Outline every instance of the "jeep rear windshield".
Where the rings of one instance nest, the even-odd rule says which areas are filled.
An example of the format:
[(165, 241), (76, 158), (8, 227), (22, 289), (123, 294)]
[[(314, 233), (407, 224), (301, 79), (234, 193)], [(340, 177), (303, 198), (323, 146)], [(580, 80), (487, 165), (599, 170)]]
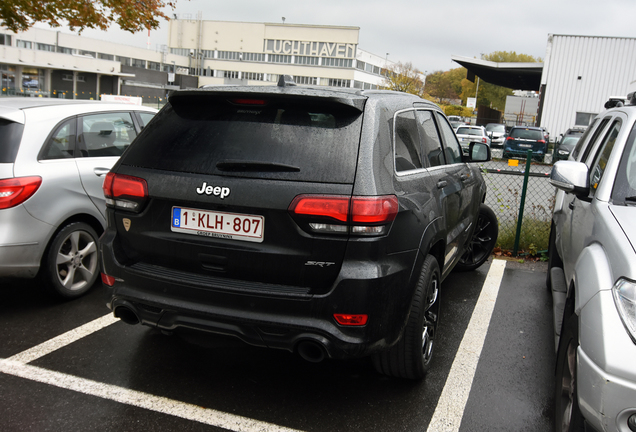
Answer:
[(25, 125), (4, 119), (0, 119), (0, 163), (14, 163), (16, 158), (22, 135)]
[(245, 99), (203, 95), (177, 99), (167, 106), (150, 122), (122, 158), (122, 164), (169, 171), (271, 179), (337, 183), (352, 183), (354, 179), (363, 114), (356, 108), (333, 101), (308, 98), (294, 99), (269, 96), (264, 99)]

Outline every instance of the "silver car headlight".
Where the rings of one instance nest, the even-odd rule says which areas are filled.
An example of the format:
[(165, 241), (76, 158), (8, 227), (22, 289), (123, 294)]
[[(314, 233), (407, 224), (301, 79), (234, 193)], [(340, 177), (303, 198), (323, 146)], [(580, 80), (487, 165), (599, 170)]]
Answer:
[(625, 279), (619, 279), (612, 288), (612, 291), (616, 306), (622, 321), (635, 344), (636, 342), (636, 282)]

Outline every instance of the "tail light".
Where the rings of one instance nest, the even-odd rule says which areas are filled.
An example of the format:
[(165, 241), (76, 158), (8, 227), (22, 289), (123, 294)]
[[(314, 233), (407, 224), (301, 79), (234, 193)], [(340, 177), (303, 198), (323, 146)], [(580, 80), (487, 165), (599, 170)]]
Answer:
[(538, 143), (544, 144), (547, 142), (544, 140), (538, 140)]
[(0, 180), (0, 209), (6, 209), (14, 207), (21, 204), (31, 197), (38, 189), (42, 182), (42, 178), (38, 176), (33, 176), (29, 177), (22, 177)]
[(319, 233), (351, 233), (359, 235), (381, 235), (386, 233), (389, 225), (396, 217), (398, 210), (398, 198), (393, 195), (366, 197), (358, 196), (351, 197), (345, 196), (320, 195), (300, 195), (293, 200), (288, 209), (292, 216), (306, 223), (311, 231)]
[(482, 138), (482, 143), (486, 143), (487, 145), (488, 140), (487, 142), (487, 138), (483, 137), (485, 138)]
[(147, 181), (141, 178), (109, 172), (104, 180), (103, 189), (107, 206), (129, 211), (138, 212), (142, 210), (148, 198)]

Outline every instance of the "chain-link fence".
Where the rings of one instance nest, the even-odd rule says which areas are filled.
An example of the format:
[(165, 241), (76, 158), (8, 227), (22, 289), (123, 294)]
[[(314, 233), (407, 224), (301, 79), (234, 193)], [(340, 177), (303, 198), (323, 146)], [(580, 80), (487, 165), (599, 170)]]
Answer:
[(488, 190), (485, 203), (494, 211), (498, 218), (499, 226), (499, 235), (497, 245), (501, 249), (516, 252), (526, 252), (534, 255), (547, 250), (549, 238), (551, 217), (554, 206), (555, 189), (549, 182), (549, 177), (552, 166), (547, 164), (531, 164), (528, 177), (521, 223), (519, 227), (520, 213), (524, 196), (524, 182), (526, 166), (526, 160), (518, 160), (518, 166), (509, 166), (507, 160), (497, 160), (497, 150), (493, 150), (493, 156), (494, 160), (480, 165)]

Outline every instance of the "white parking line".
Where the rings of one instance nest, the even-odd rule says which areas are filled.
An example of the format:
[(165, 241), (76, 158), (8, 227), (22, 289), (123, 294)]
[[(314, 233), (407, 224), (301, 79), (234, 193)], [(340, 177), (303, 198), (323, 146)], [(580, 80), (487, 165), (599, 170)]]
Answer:
[(298, 432), (292, 429), (281, 427), (276, 425), (218, 411), (141, 392), (77, 377), (70, 375), (41, 368), (14, 361), (0, 359), (0, 372), (30, 380), (89, 395), (169, 415), (218, 427), (237, 432)]
[(120, 320), (114, 317), (111, 313), (102, 317), (76, 328), (36, 346), (6, 359), (9, 360), (26, 364), (74, 342), (97, 331), (114, 323)]
[(479, 360), (505, 269), (506, 261), (500, 260), (493, 260), (476, 306), (457, 353), (431, 421), (426, 432), (455, 432), (459, 431), (466, 403), (468, 399)]

